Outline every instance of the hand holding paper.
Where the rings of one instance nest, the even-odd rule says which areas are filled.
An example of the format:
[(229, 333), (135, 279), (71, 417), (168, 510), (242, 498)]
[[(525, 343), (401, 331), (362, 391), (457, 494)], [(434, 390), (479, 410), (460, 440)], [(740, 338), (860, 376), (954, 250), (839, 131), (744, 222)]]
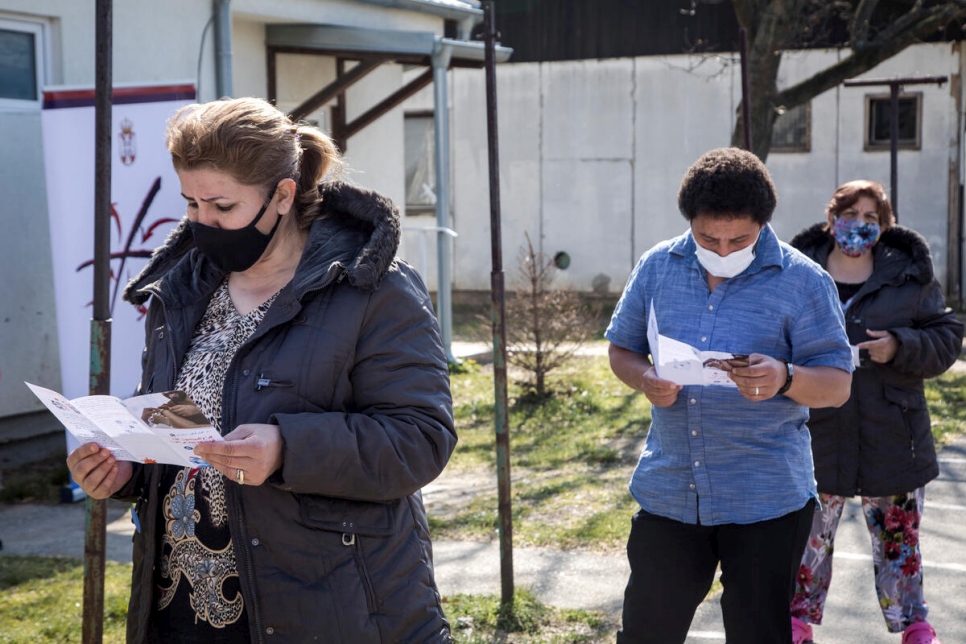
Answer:
[(96, 499), (106, 499), (118, 492), (130, 479), (133, 473), (133, 467), (131, 461), (119, 461), (112, 455), (111, 450), (105, 447), (100, 447), (96, 442), (88, 442), (77, 448), (68, 455), (67, 464), (74, 482), (90, 497)]
[(683, 342), (661, 335), (659, 331), (653, 301), (651, 301), (648, 323), (648, 340), (654, 365), (659, 378), (681, 385), (712, 385), (736, 388), (737, 386), (731, 379), (728, 374), (734, 366), (748, 366), (748, 355), (714, 351), (702, 351)]
[(143, 395), (124, 400), (111, 396), (89, 396), (68, 400), (56, 391), (25, 383), (64, 425), (68, 432), (81, 444), (94, 443), (109, 450), (110, 455), (119, 461), (133, 461), (143, 463), (166, 463), (191, 467), (207, 467), (208, 463), (193, 453), (194, 446), (202, 442), (221, 441), (222, 437), (210, 424), (184, 392), (167, 392)]

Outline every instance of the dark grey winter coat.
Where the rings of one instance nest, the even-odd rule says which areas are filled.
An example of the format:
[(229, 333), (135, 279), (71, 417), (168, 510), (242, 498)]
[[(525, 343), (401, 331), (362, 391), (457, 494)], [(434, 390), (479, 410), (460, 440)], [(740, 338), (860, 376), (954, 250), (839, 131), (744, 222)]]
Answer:
[[(323, 188), (323, 218), (314, 223), (293, 281), (281, 291), (251, 339), (239, 349), (225, 377), (222, 417), (225, 433), (243, 423), (277, 423), (284, 441), (283, 466), (260, 487), (225, 481), (231, 533), (253, 642), (288, 643), (323, 642), (348, 644), (451, 641), (434, 580), (427, 522), (419, 490), (439, 475), (456, 444), (447, 364), (427, 291), (416, 271), (394, 258), (400, 235), (398, 213), (387, 198), (344, 184), (331, 184)], [(126, 291), (127, 299), (138, 304), (150, 299), (141, 393), (171, 389), (196, 326), (224, 275), (194, 249), (190, 232), (183, 222)], [(151, 607), (158, 538), (159, 466), (141, 466), (118, 497), (136, 498), (141, 531), (135, 535), (132, 591), (128, 617), (128, 642), (144, 642)]]
[[(874, 247), (874, 271), (845, 311), (846, 329), (851, 345), (872, 339), (865, 330), (889, 330), (899, 342), (897, 354), (889, 364), (878, 364), (867, 360), (853, 372), (851, 397), (842, 408), (811, 409), (809, 424), (819, 492), (845, 496), (887, 496), (910, 492), (935, 478), (939, 472), (922, 380), (942, 374), (953, 364), (961, 350), (963, 326), (946, 306), (939, 283), (935, 279), (928, 244), (918, 233), (898, 225), (885, 232)], [(824, 267), (835, 242), (821, 223), (799, 233), (790, 243)]]

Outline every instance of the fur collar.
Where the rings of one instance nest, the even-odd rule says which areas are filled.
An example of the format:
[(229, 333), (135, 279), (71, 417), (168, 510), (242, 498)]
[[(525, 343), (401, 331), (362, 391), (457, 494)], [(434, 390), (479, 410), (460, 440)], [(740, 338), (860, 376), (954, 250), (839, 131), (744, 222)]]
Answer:
[[(934, 278), (934, 270), (928, 243), (919, 233), (911, 229), (896, 225), (882, 234), (875, 247), (876, 260), (899, 261), (905, 265), (904, 273), (922, 283), (931, 282)], [(793, 237), (790, 244), (824, 266), (827, 257), (834, 244), (832, 237), (825, 229), (825, 222), (806, 228)]]
[[(365, 290), (376, 289), (394, 260), (401, 236), (400, 214), (392, 201), (378, 193), (342, 182), (320, 184), (322, 203), (320, 217), (311, 226), (302, 259), (293, 279), (297, 292), (303, 292), (334, 271), (341, 272), (352, 286)], [(146, 266), (125, 288), (124, 299), (133, 304), (143, 304), (156, 288), (155, 284), (179, 270), (190, 274), (192, 282), (211, 282), (215, 267), (197, 251), (185, 217), (160, 247), (155, 250)]]

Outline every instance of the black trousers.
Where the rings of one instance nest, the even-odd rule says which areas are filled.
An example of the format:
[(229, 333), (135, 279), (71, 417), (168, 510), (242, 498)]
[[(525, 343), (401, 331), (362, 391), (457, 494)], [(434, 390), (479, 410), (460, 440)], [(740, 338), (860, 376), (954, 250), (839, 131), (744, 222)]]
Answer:
[(789, 607), (794, 591), (794, 585), (814, 514), (815, 501), (811, 500), (801, 509), (776, 519), (750, 524), (730, 524), (711, 526), (687, 524), (641, 511), (633, 517), (627, 549), (631, 572), (624, 596), (622, 629), (617, 635), (618, 644), (672, 644), (685, 642), (695, 611), (710, 589), (719, 561), (723, 591), (721, 605), (728, 644), (789, 644), (791, 640), (791, 617)]

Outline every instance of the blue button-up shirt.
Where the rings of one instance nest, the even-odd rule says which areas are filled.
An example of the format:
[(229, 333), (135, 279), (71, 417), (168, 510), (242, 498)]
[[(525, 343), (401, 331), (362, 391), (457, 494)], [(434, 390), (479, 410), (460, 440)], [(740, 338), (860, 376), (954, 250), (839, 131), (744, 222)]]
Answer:
[[(742, 354), (759, 353), (805, 366), (828, 366), (852, 372), (852, 358), (835, 284), (820, 266), (778, 239), (769, 225), (763, 228), (754, 259), (746, 270), (709, 291), (705, 271), (697, 260), (691, 231), (658, 245), (643, 255), (631, 275), (605, 334), (612, 344), (648, 356), (647, 324), (650, 301), (654, 303), (659, 333), (701, 349)], [(685, 386), (671, 407), (653, 407), (651, 427), (629, 487), (632, 494), (645, 511), (691, 524), (714, 525), (730, 523), (746, 524), (776, 518), (802, 508), (810, 497), (817, 497), (807, 420), (809, 409), (782, 395), (760, 402), (748, 401), (734, 388), (718, 386)]]

